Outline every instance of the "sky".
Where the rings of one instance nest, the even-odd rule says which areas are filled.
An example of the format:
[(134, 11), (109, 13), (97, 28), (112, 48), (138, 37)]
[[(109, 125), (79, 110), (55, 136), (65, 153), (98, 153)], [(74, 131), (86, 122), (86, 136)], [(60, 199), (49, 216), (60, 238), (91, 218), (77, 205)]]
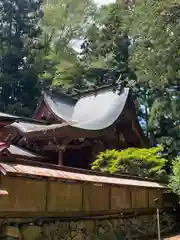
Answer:
[(114, 0), (94, 0), (95, 3), (99, 5), (102, 5), (110, 3), (116, 1)]

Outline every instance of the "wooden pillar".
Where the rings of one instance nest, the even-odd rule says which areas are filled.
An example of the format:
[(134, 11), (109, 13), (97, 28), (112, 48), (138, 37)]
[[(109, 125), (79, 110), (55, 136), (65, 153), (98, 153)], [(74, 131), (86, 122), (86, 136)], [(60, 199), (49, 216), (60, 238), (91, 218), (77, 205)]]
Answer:
[(67, 145), (62, 145), (58, 147), (58, 164), (59, 166), (63, 166), (63, 154), (65, 150)]
[(69, 142), (73, 140), (69, 139), (66, 139), (60, 144), (62, 145), (58, 145), (57, 143), (58, 157), (58, 164), (59, 166), (63, 166), (63, 154), (68, 146)]
[(58, 152), (58, 165), (62, 166), (63, 164), (63, 150), (61, 148)]

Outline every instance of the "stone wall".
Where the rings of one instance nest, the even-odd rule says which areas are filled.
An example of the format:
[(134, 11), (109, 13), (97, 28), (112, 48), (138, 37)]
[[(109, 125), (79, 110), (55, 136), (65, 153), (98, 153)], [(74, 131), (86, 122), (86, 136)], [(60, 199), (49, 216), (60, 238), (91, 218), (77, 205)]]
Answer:
[[(0, 239), (7, 240), (16, 240), (14, 239), (23, 240), (111, 240), (126, 239), (130, 240), (135, 239), (144, 239), (145, 236), (151, 236), (156, 234), (157, 230), (156, 218), (156, 214), (148, 214), (150, 215), (131, 216), (127, 216), (121, 215), (113, 218), (105, 219), (82, 220), (74, 221), (61, 221), (57, 219), (55, 220), (40, 220), (33, 223), (33, 221), (26, 222), (18, 221), (17, 222), (8, 220), (5, 222), (1, 220)], [(162, 234), (170, 232), (174, 228), (175, 224), (175, 220), (172, 214), (160, 213), (160, 220), (161, 230)]]

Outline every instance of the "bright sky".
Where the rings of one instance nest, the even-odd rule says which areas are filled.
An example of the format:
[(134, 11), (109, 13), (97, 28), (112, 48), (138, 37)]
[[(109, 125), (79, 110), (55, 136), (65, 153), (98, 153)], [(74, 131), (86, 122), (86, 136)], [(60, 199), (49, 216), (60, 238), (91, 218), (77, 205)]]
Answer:
[(115, 0), (94, 0), (95, 3), (99, 5), (107, 4), (113, 2), (115, 2)]

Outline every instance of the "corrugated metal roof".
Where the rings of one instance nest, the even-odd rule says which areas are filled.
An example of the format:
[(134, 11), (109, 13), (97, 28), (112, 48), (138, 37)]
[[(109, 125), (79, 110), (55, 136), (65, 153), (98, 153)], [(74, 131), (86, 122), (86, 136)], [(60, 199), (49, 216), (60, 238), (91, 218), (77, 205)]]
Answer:
[(20, 174), (28, 176), (28, 175), (40, 177), (47, 177), (64, 180), (77, 181), (90, 182), (106, 184), (120, 185), (131, 186), (145, 187), (156, 188), (166, 188), (165, 185), (155, 182), (138, 180), (130, 179), (120, 178), (109, 176), (101, 176), (89, 174), (85, 173), (71, 172), (62, 170), (52, 169), (34, 166), (26, 165), (11, 163), (0, 163), (0, 169), (3, 174), (11, 174), (11, 173), (19, 175)]

